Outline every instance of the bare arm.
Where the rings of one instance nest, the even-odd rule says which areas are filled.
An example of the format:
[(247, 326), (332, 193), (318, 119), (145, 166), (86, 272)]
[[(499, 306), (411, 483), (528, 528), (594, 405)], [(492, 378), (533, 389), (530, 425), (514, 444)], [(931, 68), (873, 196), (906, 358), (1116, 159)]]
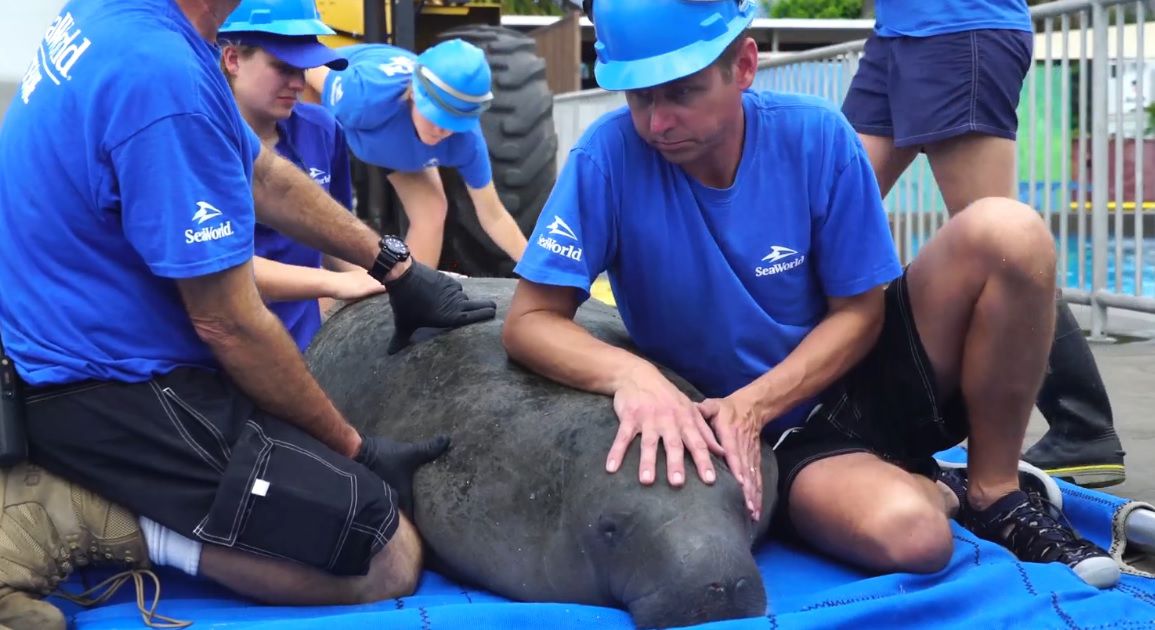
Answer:
[(884, 314), (884, 295), (882, 287), (877, 287), (859, 295), (846, 298), (828, 298), (829, 311), (825, 317), (782, 362), (743, 389), (753, 402), (754, 412), (763, 425), (778, 417), (799, 403), (820, 393), (862, 359), (875, 343), (882, 329)]
[(599, 340), (572, 320), (578, 306), (578, 294), (576, 289), (534, 283), (526, 280), (519, 280), (503, 329), (503, 342), (508, 353), (514, 360), (551, 379), (575, 388), (611, 396), (636, 372), (658, 371), (651, 363), (632, 353)]
[(339, 271), (287, 264), (260, 257), (254, 257), (253, 262), (255, 278), (259, 293), (266, 302), (307, 300), (325, 297), (345, 299), (355, 299), (378, 293), (384, 292), (385, 288), (360, 267), (341, 261), (343, 268)]
[(503, 330), (503, 343), (512, 358), (544, 376), (576, 388), (612, 396), (619, 423), (619, 430), (607, 455), (606, 471), (614, 474), (619, 468), (634, 437), (641, 436), (641, 452), (638, 475), (640, 483), (651, 484), (657, 479), (657, 450), (659, 441), (665, 446), (667, 475), (671, 485), (682, 486), (685, 478), (683, 453), (689, 451), (702, 481), (712, 484), (717, 478), (709, 452), (722, 453), (722, 449), (695, 405), (652, 364), (641, 357), (597, 339), (572, 320), (578, 304), (578, 295), (575, 289), (536, 284), (523, 279), (519, 281)]
[(363, 271), (361, 268), (348, 262), (327, 254), (323, 256), (322, 263), (324, 268), (329, 270), (338, 272)]
[(307, 69), (305, 72), (306, 83), (309, 89), (319, 95), (323, 93), (325, 81), (330, 70), (328, 67), (323, 66), (315, 68)]
[(416, 172), (393, 172), (388, 177), (402, 205), (409, 223), (405, 239), (413, 258), (436, 269), (442, 251), (448, 204), (441, 179), (437, 168), (430, 167)]
[(492, 181), (481, 189), (467, 188), (475, 207), (480, 225), (486, 233), (506, 254), (515, 261), (519, 261), (527, 244), (527, 239), (516, 222), (503, 204)]
[(309, 372), (298, 349), (279, 320), (263, 305), (254, 283), (252, 262), (246, 263), (211, 275), (179, 280), (178, 285), (191, 321), (199, 336), (210, 348), (232, 380), (264, 410), (299, 427), (339, 453), (353, 458), (360, 447), (361, 438), (330, 401)]
[(760, 432), (764, 426), (805, 400), (817, 395), (864, 357), (877, 339), (883, 323), (884, 305), (882, 287), (877, 287), (862, 294), (848, 298), (828, 298), (828, 311), (825, 317), (782, 362), (746, 386), (721, 399), (706, 399), (697, 406), (709, 421), (725, 452), (728, 466), (741, 483), (751, 517), (755, 520), (761, 519), (762, 495)]
[(258, 220), (294, 240), (367, 269), (371, 267), (379, 249), (379, 236), (327, 194), (325, 190), (294, 165), (267, 148), (263, 148), (254, 165), (253, 194)]
[(332, 272), (320, 269), (291, 265), (260, 257), (253, 257), (253, 268), (255, 279), (260, 296), (265, 302), (303, 300), (321, 297), (329, 294), (328, 277)]

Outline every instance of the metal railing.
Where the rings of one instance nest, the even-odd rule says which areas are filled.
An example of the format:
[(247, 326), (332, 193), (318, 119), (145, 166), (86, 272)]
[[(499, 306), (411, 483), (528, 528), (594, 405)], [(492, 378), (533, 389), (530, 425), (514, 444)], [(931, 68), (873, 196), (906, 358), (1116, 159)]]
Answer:
[[(1035, 29), (1034, 61), (1025, 81), (1019, 107), (1018, 160), (1019, 199), (1037, 209), (1053, 229), (1058, 250), (1060, 284), (1067, 300), (1092, 306), (1091, 336), (1102, 338), (1109, 307), (1155, 313), (1155, 137), (1148, 128), (1148, 105), (1155, 113), (1155, 54), (1148, 64), (1145, 45), (1147, 37), (1155, 37), (1151, 0), (1059, 0), (1031, 8)], [(754, 88), (813, 94), (841, 105), (863, 50), (864, 40), (763, 59)], [(925, 156), (918, 157), (885, 198), (895, 241), (904, 262), (910, 260), (948, 217)], [(558, 165), (562, 165), (570, 148), (597, 117), (624, 105), (623, 95), (602, 90), (588, 90), (556, 97), (554, 114), (559, 136)]]

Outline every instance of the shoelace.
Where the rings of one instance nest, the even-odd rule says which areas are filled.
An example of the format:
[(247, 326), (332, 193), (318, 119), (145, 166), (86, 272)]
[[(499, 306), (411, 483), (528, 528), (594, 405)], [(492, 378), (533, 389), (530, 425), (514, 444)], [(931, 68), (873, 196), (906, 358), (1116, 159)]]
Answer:
[[(129, 579), (133, 580), (135, 586), (137, 606), (144, 624), (152, 628), (165, 629), (182, 629), (192, 625), (193, 621), (182, 621), (157, 613), (156, 609), (159, 603), (161, 588), (159, 578), (149, 569), (132, 569), (114, 575), (79, 594), (70, 594), (58, 589), (55, 595), (85, 607), (90, 607), (104, 603), (110, 599)], [(145, 604), (145, 577), (151, 579), (155, 589), (150, 607)]]
[(1079, 539), (1060, 511), (1041, 497), (1029, 496), (1028, 501), (1017, 506), (998, 519), (984, 525), (999, 532), (1019, 558), (1025, 556), (1050, 561), (1061, 558), (1069, 564), (1073, 564), (1095, 553), (1095, 549), (1089, 541)]

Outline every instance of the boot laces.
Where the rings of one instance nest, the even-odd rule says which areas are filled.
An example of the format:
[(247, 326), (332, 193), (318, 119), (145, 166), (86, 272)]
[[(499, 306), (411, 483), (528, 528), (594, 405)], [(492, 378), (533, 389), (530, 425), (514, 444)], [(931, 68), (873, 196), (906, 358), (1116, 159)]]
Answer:
[[(111, 576), (81, 593), (73, 594), (57, 590), (55, 595), (84, 607), (90, 607), (105, 603), (126, 583), (131, 579), (134, 583), (137, 607), (144, 624), (151, 628), (164, 629), (182, 629), (192, 625), (193, 621), (181, 621), (156, 612), (160, 599), (161, 587), (159, 578), (153, 571), (145, 569), (130, 569)], [(151, 580), (154, 587), (154, 592), (150, 606), (146, 604), (145, 597), (146, 587), (145, 578)]]

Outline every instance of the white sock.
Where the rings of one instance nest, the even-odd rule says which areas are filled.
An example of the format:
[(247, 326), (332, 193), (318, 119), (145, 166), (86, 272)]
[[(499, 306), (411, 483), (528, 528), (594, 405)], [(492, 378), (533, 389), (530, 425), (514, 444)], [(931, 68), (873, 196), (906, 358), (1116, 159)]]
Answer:
[(174, 567), (192, 576), (197, 576), (203, 544), (192, 540), (145, 517), (140, 515), (139, 522), (148, 548), (149, 558), (154, 565)]

